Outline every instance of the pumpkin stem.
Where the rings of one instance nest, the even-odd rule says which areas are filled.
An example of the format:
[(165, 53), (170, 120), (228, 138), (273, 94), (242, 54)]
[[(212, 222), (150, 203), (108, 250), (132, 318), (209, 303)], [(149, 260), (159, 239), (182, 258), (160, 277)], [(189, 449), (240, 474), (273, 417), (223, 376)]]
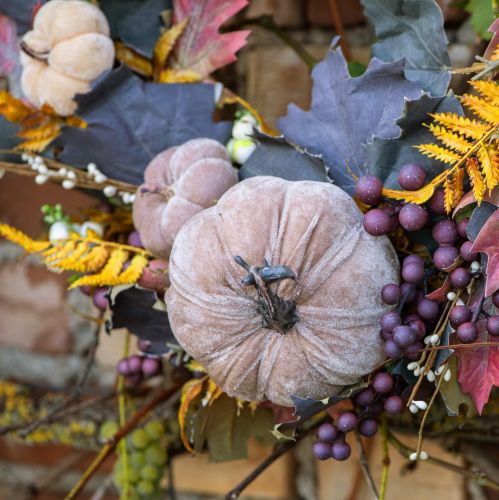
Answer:
[(159, 186), (155, 184), (145, 184), (140, 187), (139, 191), (141, 195), (152, 194), (157, 194), (163, 196), (167, 200), (171, 198), (174, 194), (173, 190), (168, 186)]
[(242, 280), (243, 284), (256, 287), (258, 294), (258, 306), (257, 311), (262, 315), (264, 327), (275, 330), (282, 334), (287, 333), (299, 319), (296, 313), (296, 306), (293, 302), (280, 298), (270, 287), (271, 284), (285, 279), (296, 279), (296, 274), (287, 266), (279, 265), (271, 266), (265, 259), (263, 267), (250, 266), (241, 256), (235, 256), (234, 258), (237, 264), (244, 268), (249, 273)]

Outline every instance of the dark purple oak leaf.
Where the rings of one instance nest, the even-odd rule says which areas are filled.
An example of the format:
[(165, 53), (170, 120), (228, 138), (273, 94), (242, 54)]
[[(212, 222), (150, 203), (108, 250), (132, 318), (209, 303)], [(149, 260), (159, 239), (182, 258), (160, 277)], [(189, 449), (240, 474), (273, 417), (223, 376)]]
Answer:
[(288, 114), (279, 120), (278, 124), (286, 139), (304, 148), (312, 154), (321, 155), (329, 171), (329, 175), (338, 186), (351, 194), (355, 185), (354, 175), (359, 176), (366, 173), (366, 153), (363, 146), (375, 136), (386, 138), (398, 137), (401, 131), (395, 121), (402, 115), (406, 100), (418, 99), (422, 92), (420, 86), (415, 83), (407, 81), (404, 76), (404, 60), (385, 63), (376, 58), (372, 59), (366, 71), (361, 77), (350, 78), (346, 61), (340, 49), (336, 47), (338, 39), (335, 38), (326, 58), (315, 67), (312, 73), (313, 82), (311, 111), (305, 111), (292, 104), (288, 107)]

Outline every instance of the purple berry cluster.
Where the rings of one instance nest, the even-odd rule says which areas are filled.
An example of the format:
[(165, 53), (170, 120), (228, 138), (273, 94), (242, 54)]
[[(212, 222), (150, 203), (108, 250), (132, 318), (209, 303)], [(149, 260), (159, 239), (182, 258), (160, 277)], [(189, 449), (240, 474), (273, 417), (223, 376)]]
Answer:
[(355, 394), (351, 399), (355, 409), (341, 413), (334, 423), (324, 423), (318, 427), (317, 435), (318, 439), (313, 446), (313, 452), (315, 457), (320, 460), (325, 460), (331, 458), (341, 461), (348, 459), (351, 453), (351, 446), (345, 441), (346, 434), (357, 429), (360, 434), (365, 437), (373, 437), (377, 432), (379, 427), (377, 419), (384, 411), (390, 415), (398, 415), (405, 409), (404, 401), (400, 395), (405, 387), (405, 382), (400, 378), (381, 371), (373, 379), (371, 385)]
[(134, 355), (120, 360), (117, 365), (117, 370), (119, 374), (125, 377), (125, 384), (129, 387), (137, 385), (144, 380), (158, 375), (162, 373), (162, 364), (161, 359), (157, 358), (140, 355)]

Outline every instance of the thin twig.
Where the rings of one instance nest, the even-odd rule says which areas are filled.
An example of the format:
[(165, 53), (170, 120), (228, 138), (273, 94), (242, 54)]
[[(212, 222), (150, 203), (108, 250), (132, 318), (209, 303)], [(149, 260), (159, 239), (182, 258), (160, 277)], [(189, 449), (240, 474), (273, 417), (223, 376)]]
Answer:
[(262, 462), (235, 487), (224, 496), (225, 500), (236, 500), (244, 490), (262, 473), (273, 463), (280, 457), (292, 449), (296, 444), (307, 436), (323, 423), (329, 419), (327, 417), (315, 423), (311, 426), (295, 436), (295, 440), (289, 440), (277, 444), (271, 454)]
[[(487, 476), (482, 472), (476, 470), (472, 470), (429, 456), (428, 455), (427, 462), (457, 473), (462, 475), (474, 481), (478, 484), (492, 489), (499, 492), (499, 483), (495, 480)], [(389, 431), (387, 431), (387, 438), (391, 445), (403, 456), (407, 458), (415, 451), (403, 443), (393, 434)]]
[(357, 445), (359, 452), (359, 463), (363, 472), (365, 478), (368, 485), (369, 486), (375, 500), (378, 500), (378, 492), (369, 468), (369, 464), (364, 445), (361, 438), (360, 433), (356, 429), (355, 436)]
[(120, 440), (131, 432), (141, 421), (148, 413), (160, 404), (169, 399), (176, 399), (179, 395), (180, 384), (168, 389), (162, 389), (146, 404), (135, 413), (116, 433), (102, 448), (94, 460), (65, 498), (65, 500), (71, 500), (76, 498), (107, 457), (113, 452)]
[(390, 459), (388, 445), (388, 437), (387, 422), (386, 417), (382, 417), (381, 426), (382, 441), (383, 451), (382, 470), (382, 474), (379, 491), (379, 500), (384, 500), (386, 495), (386, 491), (388, 480), (388, 476), (390, 463)]
[(328, 0), (329, 7), (335, 29), (337, 33), (340, 37), (340, 45), (346, 60), (349, 62), (352, 60), (352, 56), (351, 52), (346, 36), (340, 11), (337, 0)]

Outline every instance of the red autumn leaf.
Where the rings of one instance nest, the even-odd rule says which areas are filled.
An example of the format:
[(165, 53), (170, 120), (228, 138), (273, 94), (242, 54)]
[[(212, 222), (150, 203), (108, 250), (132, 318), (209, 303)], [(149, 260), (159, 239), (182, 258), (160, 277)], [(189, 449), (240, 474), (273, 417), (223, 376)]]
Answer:
[(489, 28), (488, 31), (493, 33), (493, 36), (487, 47), (483, 57), (489, 60), (496, 49), (499, 44), (499, 19), (496, 19)]
[(482, 320), (477, 323), (479, 334), (477, 342), (497, 342), (498, 347), (484, 346), (479, 346), (475, 347), (471, 344), (466, 348), (454, 350), (458, 360), (458, 381), (464, 393), (469, 393), (473, 400), (479, 414), (481, 414), (484, 406), (487, 402), (493, 385), (499, 386), (499, 338), (488, 335), (485, 326), (486, 321)]
[(237, 13), (248, 4), (248, 0), (174, 0), (173, 10), (174, 14), (174, 24), (177, 24), (187, 17), (189, 17), (188, 25), (178, 40), (173, 53), (173, 68), (193, 71), (198, 74), (201, 78), (205, 78), (217, 69), (236, 61), (235, 53), (245, 45), (250, 31), (239, 31), (223, 34), (219, 33), (219, 29), (225, 21)]
[(19, 51), (17, 43), (16, 29), (16, 25), (14, 21), (8, 17), (0, 14), (0, 76), (7, 76), (14, 70), (17, 64)]
[(438, 302), (445, 302), (448, 300), (447, 297), (448, 292), (452, 290), (452, 284), (451, 284), (449, 275), (448, 275), (441, 286), (437, 289), (426, 295), (426, 298)]
[[(455, 208), (453, 214), (454, 218), (458, 211), (473, 203), (476, 203), (476, 199), (472, 190), (471, 190), (463, 196)], [(499, 205), (499, 186), (493, 189), (492, 193), (488, 192), (485, 193), (482, 201), (486, 201), (491, 203), (497, 206)]]
[(472, 252), (483, 252), (488, 256), (485, 295), (490, 297), (499, 287), (499, 208), (488, 219), (478, 234), (471, 249)]

